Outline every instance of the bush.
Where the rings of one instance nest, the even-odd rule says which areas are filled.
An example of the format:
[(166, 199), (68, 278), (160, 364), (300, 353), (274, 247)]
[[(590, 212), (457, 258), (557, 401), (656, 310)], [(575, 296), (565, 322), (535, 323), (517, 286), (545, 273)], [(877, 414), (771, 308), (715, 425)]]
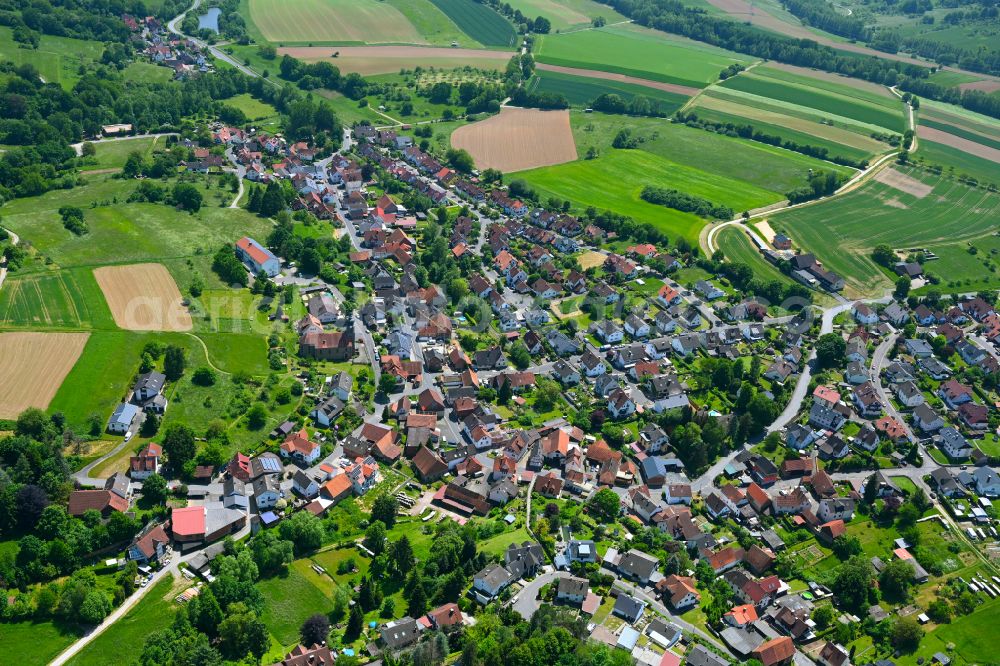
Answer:
[(207, 366), (201, 366), (195, 370), (192, 376), (192, 382), (200, 386), (211, 386), (215, 384), (217, 379), (216, 372), (211, 368)]

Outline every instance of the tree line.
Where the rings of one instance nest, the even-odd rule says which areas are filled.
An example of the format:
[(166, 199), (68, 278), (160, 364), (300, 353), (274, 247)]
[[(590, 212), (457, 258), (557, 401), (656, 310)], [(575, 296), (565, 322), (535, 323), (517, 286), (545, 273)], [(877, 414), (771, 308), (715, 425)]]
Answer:
[(685, 212), (690, 212), (702, 217), (729, 220), (734, 216), (734, 211), (730, 207), (712, 202), (706, 199), (674, 189), (650, 185), (646, 185), (641, 192), (641, 198), (647, 202)]

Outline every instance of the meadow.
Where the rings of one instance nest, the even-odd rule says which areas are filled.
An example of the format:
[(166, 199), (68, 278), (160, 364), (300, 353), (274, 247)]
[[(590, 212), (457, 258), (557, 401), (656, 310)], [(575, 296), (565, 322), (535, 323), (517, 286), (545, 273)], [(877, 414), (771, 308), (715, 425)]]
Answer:
[(50, 621), (39, 622), (24, 621), (15, 623), (4, 623), (0, 632), (0, 651), (4, 656), (4, 660), (16, 664), (41, 664), (49, 662), (76, 640), (83, 633), (81, 629), (60, 626)]
[(149, 634), (167, 627), (178, 607), (173, 598), (181, 590), (188, 585), (184, 579), (177, 581), (171, 577), (166, 577), (158, 581), (132, 609), (83, 648), (80, 652), (67, 662), (68, 666), (99, 666), (108, 663), (108, 655), (116, 652), (124, 645), (141, 646)]
[(645, 86), (628, 83), (541, 70), (537, 70), (531, 85), (532, 92), (563, 94), (572, 106), (582, 108), (589, 107), (595, 98), (603, 94), (615, 94), (627, 101), (637, 96), (643, 96), (658, 104), (660, 112), (667, 117), (680, 108), (689, 99), (682, 95)]
[(134, 138), (117, 141), (99, 141), (94, 143), (95, 153), (93, 157), (81, 158), (82, 167), (84, 171), (93, 170), (118, 169), (123, 167), (129, 155), (134, 152), (139, 152), (148, 158), (156, 146), (163, 147), (163, 139), (156, 137), (150, 138)]
[(834, 201), (821, 202), (775, 215), (771, 222), (772, 227), (787, 230), (800, 246), (814, 253), (827, 268), (841, 274), (854, 291), (868, 294), (877, 293), (888, 284), (883, 272), (870, 258), (871, 251), (878, 243), (903, 248), (924, 247), (937, 253), (943, 258), (927, 264), (926, 271), (941, 276), (944, 281), (961, 281), (967, 278), (988, 280), (990, 284), (1000, 284), (1000, 279), (983, 272), (982, 261), (968, 251), (970, 243), (979, 243), (994, 233), (996, 216), (1000, 213), (1000, 195), (969, 187), (955, 180), (926, 173), (914, 168), (901, 169), (902, 173), (932, 188), (929, 194), (921, 198), (884, 183), (873, 180)]
[(78, 69), (82, 64), (99, 61), (104, 48), (100, 42), (45, 35), (40, 35), (39, 49), (25, 49), (13, 40), (13, 30), (6, 26), (0, 26), (0, 60), (8, 60), (17, 65), (32, 64), (46, 82), (57, 83), (66, 89), (71, 89), (79, 79)]
[(517, 43), (518, 37), (512, 24), (505, 18), (488, 7), (473, 0), (430, 0), (433, 4), (453, 21), (468, 36), (484, 46), (506, 48), (514, 47)]
[(780, 70), (758, 67), (749, 72), (728, 79), (719, 85), (727, 89), (737, 90), (768, 99), (776, 100), (873, 125), (895, 132), (903, 132), (905, 122), (902, 103), (873, 93), (831, 82), (803, 77)]
[(716, 237), (717, 246), (724, 254), (728, 261), (742, 263), (750, 267), (756, 278), (765, 281), (777, 280), (787, 287), (797, 283), (791, 278), (780, 271), (763, 257), (742, 229), (730, 226), (720, 231)]
[(273, 124), (277, 125), (278, 110), (270, 104), (258, 100), (247, 93), (224, 99), (223, 103), (238, 109), (244, 113), (248, 120), (255, 121), (270, 119), (275, 121)]
[(752, 58), (629, 24), (561, 34), (550, 34), (537, 37), (534, 50), (536, 61), (543, 63), (620, 73), (646, 79), (702, 88), (717, 80), (720, 71), (734, 63), (750, 63)]

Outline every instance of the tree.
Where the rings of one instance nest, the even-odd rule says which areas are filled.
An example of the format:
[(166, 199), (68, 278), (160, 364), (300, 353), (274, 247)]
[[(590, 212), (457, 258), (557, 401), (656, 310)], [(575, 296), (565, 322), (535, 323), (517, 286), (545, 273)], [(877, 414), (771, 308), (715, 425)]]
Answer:
[(157, 473), (153, 473), (143, 481), (142, 488), (142, 494), (144, 499), (153, 504), (159, 505), (165, 502), (167, 495), (167, 482), (165, 478)]
[(885, 596), (895, 600), (902, 601), (906, 599), (913, 579), (913, 566), (905, 560), (896, 559), (888, 563), (882, 571), (879, 577), (879, 584)]
[(205, 366), (199, 366), (194, 372), (191, 379), (192, 383), (201, 386), (211, 386), (215, 384), (217, 378), (216, 373), (211, 367)]
[(418, 578), (409, 595), (407, 611), (410, 617), (419, 617), (423, 615), (426, 610), (427, 603), (427, 599), (423, 584)]
[(379, 392), (380, 392), (387, 396), (393, 394), (397, 389), (397, 384), (398, 380), (396, 376), (387, 372), (382, 372), (379, 379), (378, 388)]
[(816, 347), (817, 364), (822, 368), (833, 368), (842, 365), (845, 358), (846, 350), (846, 342), (838, 333), (828, 333), (821, 335), (817, 342)]
[(391, 561), (393, 569), (397, 576), (404, 576), (412, 571), (415, 565), (415, 559), (412, 547), (407, 536), (403, 535), (402, 537), (391, 545), (390, 552)]
[(385, 525), (380, 521), (373, 521), (367, 529), (363, 540), (363, 544), (366, 548), (377, 556), (381, 554), (385, 550), (387, 541)]
[(904, 652), (910, 653), (916, 650), (923, 636), (923, 631), (915, 617), (913, 615), (904, 617), (897, 617), (893, 623), (890, 632), (890, 642), (895, 648)]
[(946, 600), (938, 598), (928, 605), (927, 613), (931, 620), (937, 624), (944, 624), (951, 622), (952, 612), (951, 608)]
[(174, 345), (169, 345), (164, 352), (164, 374), (168, 380), (175, 381), (181, 377), (184, 371), (186, 362), (184, 351), (181, 347)]
[(220, 645), (224, 654), (232, 660), (240, 660), (249, 653), (259, 660), (266, 652), (269, 647), (270, 640), (266, 625), (260, 620), (255, 612), (251, 610), (242, 602), (235, 602), (228, 607), (226, 617), (219, 626)]
[(258, 533), (250, 542), (250, 548), (254, 561), (261, 572), (272, 574), (281, 570), (294, 559), (292, 542), (281, 537), (274, 530), (268, 530)]
[(321, 613), (316, 613), (307, 618), (300, 629), (300, 642), (305, 646), (309, 646), (323, 644), (327, 641), (330, 630), (330, 622), (328, 618)]
[(601, 488), (591, 499), (588, 504), (591, 510), (601, 518), (609, 522), (614, 520), (618, 515), (620, 511), (621, 501), (619, 497), (614, 491), (609, 488)]
[(361, 611), (360, 604), (355, 604), (350, 611), (348, 621), (344, 635), (344, 641), (349, 643), (355, 641), (360, 637), (363, 626), (363, 616)]
[(868, 592), (872, 582), (872, 570), (870, 564), (861, 554), (853, 557), (841, 566), (833, 582), (832, 590), (844, 607), (853, 612), (859, 612), (867, 607)]
[(247, 425), (250, 430), (258, 430), (265, 425), (267, 417), (267, 411), (264, 405), (259, 402), (255, 402), (246, 413)]
[(395, 525), (399, 503), (393, 496), (387, 493), (382, 493), (374, 500), (371, 511), (371, 519), (374, 521), (381, 521), (387, 529), (391, 529)]
[(523, 370), (530, 366), (531, 362), (530, 354), (526, 346), (520, 341), (516, 341), (510, 348), (508, 352), (508, 357), (517, 369)]
[(111, 602), (108, 597), (103, 591), (96, 589), (92, 589), (87, 593), (79, 607), (78, 612), (78, 619), (85, 624), (96, 625), (103, 621), (110, 613), (112, 609)]
[(192, 213), (198, 212), (202, 206), (203, 200), (202, 193), (193, 185), (189, 183), (177, 183), (174, 187), (172, 193), (172, 199), (174, 204), (182, 209)]
[(877, 475), (873, 473), (874, 474), (870, 475), (865, 483), (862, 500), (864, 504), (869, 506), (873, 505), (879, 494), (879, 485), (877, 481)]
[(144, 437), (151, 437), (155, 436), (159, 429), (160, 423), (160, 419), (159, 415), (151, 411), (145, 415), (143, 422), (140, 429), (140, 435)]
[(890, 246), (883, 244), (879, 244), (872, 250), (872, 259), (877, 263), (888, 268), (893, 266), (897, 259), (894, 252)]
[(849, 558), (862, 553), (863, 548), (859, 538), (843, 535), (834, 539), (831, 550), (838, 559), (845, 560)]
[(832, 605), (826, 604), (816, 608), (812, 616), (813, 620), (815, 621), (819, 629), (826, 629), (832, 623), (835, 614)]
[(211, 587), (207, 587), (196, 597), (192, 599), (188, 606), (188, 616), (191, 624), (203, 633), (210, 637), (216, 637), (219, 626), (224, 617), (223, 612), (216, 597), (212, 591)]
[(294, 544), (295, 553), (300, 555), (317, 549), (323, 544), (324, 530), (322, 522), (319, 518), (305, 511), (299, 511), (290, 518), (282, 522), (279, 530), (282, 537)]
[(167, 428), (162, 441), (162, 448), (174, 469), (179, 470), (189, 461), (195, 458), (197, 451), (194, 431), (185, 424), (174, 424)]
[(899, 301), (904, 301), (910, 292), (911, 284), (911, 279), (907, 276), (903, 275), (896, 279), (894, 291), (894, 297)]
[(272, 181), (266, 187), (259, 203), (259, 212), (262, 217), (272, 217), (285, 208), (286, 204), (285, 198), (280, 185), (276, 182)]

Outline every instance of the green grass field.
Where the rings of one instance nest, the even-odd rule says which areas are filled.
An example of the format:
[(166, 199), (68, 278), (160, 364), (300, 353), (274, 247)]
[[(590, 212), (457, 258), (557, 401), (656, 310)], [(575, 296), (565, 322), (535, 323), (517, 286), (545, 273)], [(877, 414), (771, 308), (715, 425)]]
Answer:
[(668, 116), (683, 106), (688, 98), (678, 94), (634, 84), (546, 71), (537, 70), (531, 89), (535, 92), (543, 92), (564, 95), (571, 105), (578, 107), (589, 107), (593, 100), (603, 94), (616, 94), (627, 101), (637, 96), (643, 96), (657, 103), (662, 114)]
[(968, 140), (1000, 150), (1000, 138), (995, 139), (969, 130), (964, 127), (937, 121), (925, 118), (922, 118), (918, 124), (937, 129)]
[(874, 180), (834, 201), (823, 202), (775, 215), (771, 226), (779, 225), (790, 233), (802, 247), (814, 253), (830, 269), (844, 276), (850, 287), (860, 293), (875, 293), (888, 284), (884, 274), (870, 259), (870, 250), (880, 243), (902, 248), (925, 247), (940, 255), (942, 259), (927, 263), (927, 271), (940, 276), (943, 281), (984, 280), (991, 284), (1000, 284), (1000, 279), (982, 269), (984, 258), (966, 251), (970, 242), (979, 245), (992, 239), (996, 217), (1000, 212), (1000, 195), (969, 187), (953, 180), (924, 173), (916, 169), (903, 169), (903, 173), (934, 189), (921, 199)]
[(276, 118), (279, 114), (276, 108), (269, 104), (258, 100), (246, 93), (229, 98), (222, 101), (227, 105), (238, 109), (244, 113), (249, 121), (254, 121)]
[(611, 8), (590, 0), (510, 0), (507, 4), (529, 17), (543, 16), (551, 22), (552, 32), (583, 28), (589, 26), (593, 18), (603, 17), (608, 24), (619, 22), (626, 19)]
[(94, 143), (95, 153), (94, 157), (82, 158), (82, 171), (122, 168), (131, 152), (138, 152), (149, 158), (155, 148), (163, 149), (165, 141), (157, 136), (152, 138), (136, 138), (124, 140), (108, 141), (99, 141)]
[(551, 34), (537, 37), (534, 49), (536, 60), (543, 63), (620, 73), (641, 78), (702, 88), (716, 80), (720, 71), (734, 63), (750, 63), (752, 58), (691, 41), (673, 38), (666, 34), (630, 24), (562, 34)]
[[(864, 94), (859, 90), (832, 83), (799, 77), (783, 71), (756, 68), (750, 72), (733, 77), (720, 84), (723, 88), (740, 91), (772, 100), (777, 100), (870, 124), (894, 132), (901, 132), (905, 129), (902, 103), (878, 96), (873, 93)], [(768, 73), (773, 72), (781, 76), (773, 76)]]
[(66, 664), (73, 666), (101, 666), (108, 663), (110, 655), (115, 653), (124, 645), (132, 645), (140, 649), (148, 635), (169, 626), (172, 617), (178, 606), (173, 600), (172, 590), (174, 579), (170, 577), (165, 577), (149, 590), (136, 606), (92, 641)]
[(3, 623), (0, 627), (0, 654), (3, 654), (5, 663), (23, 664), (47, 664), (79, 637), (77, 631), (70, 628), (61, 628), (50, 622), (36, 622), (26, 621), (15, 623)]
[(482, 45), (505, 48), (516, 46), (518, 38), (513, 26), (508, 20), (488, 7), (473, 0), (429, 0), (442, 12), (446, 15), (468, 36)]
[(275, 639), (284, 646), (291, 646), (298, 640), (299, 630), (303, 622), (311, 615), (318, 612), (329, 612), (333, 606), (328, 593), (332, 592), (332, 582), (326, 592), (322, 591), (299, 571), (300, 566), (308, 567), (307, 560), (298, 560), (290, 566), (285, 574), (262, 580), (257, 585), (266, 601), (262, 619)]
[(141, 82), (165, 82), (170, 81), (173, 77), (173, 69), (148, 62), (135, 61), (130, 63), (122, 72), (122, 76), (126, 81)]
[(580, 161), (522, 172), (516, 176), (524, 179), (537, 189), (544, 200), (550, 196), (569, 200), (578, 206), (594, 206), (601, 210), (608, 209), (632, 217), (638, 221), (650, 224), (672, 237), (682, 236), (695, 243), (704, 221), (695, 215), (648, 203), (639, 197), (644, 185), (650, 184), (677, 189), (741, 210), (756, 208), (781, 199), (775, 194), (740, 181), (723, 177), (673, 162), (643, 150), (619, 150), (611, 149), (596, 159)]
[(716, 237), (717, 247), (722, 250), (727, 260), (742, 263), (750, 267), (757, 278), (764, 281), (776, 280), (787, 286), (797, 284), (793, 279), (781, 272), (761, 255), (742, 229), (734, 227), (727, 227), (720, 231)]
[(966, 174), (975, 178), (981, 182), (987, 183), (1000, 184), (1000, 164), (976, 156), (943, 144), (922, 139), (918, 142), (918, 148), (915, 154), (918, 160), (923, 160), (930, 164), (934, 164), (944, 167), (946, 172), (952, 172), (956, 175)]
[(6, 26), (0, 26), (0, 60), (8, 60), (17, 65), (30, 64), (34, 66), (45, 81), (60, 84), (63, 88), (70, 89), (79, 79), (79, 68), (82, 64), (99, 61), (104, 48), (101, 42), (42, 35), (38, 49), (25, 49), (13, 40), (12, 29)]
[(832, 126), (821, 122), (822, 116), (801, 107), (782, 107), (763, 98), (739, 99), (738, 95), (747, 95), (719, 88), (714, 88), (703, 93), (689, 110), (700, 118), (714, 122), (738, 125), (750, 124), (758, 131), (800, 144), (826, 148), (830, 156), (839, 156), (857, 160), (886, 151), (890, 146), (862, 133), (849, 126)]

